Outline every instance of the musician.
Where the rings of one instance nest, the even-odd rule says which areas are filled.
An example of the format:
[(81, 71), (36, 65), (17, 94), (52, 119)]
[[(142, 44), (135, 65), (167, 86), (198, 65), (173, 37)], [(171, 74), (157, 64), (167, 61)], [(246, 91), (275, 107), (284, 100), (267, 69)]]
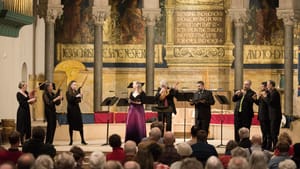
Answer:
[(198, 90), (194, 95), (192, 104), (195, 105), (195, 121), (197, 128), (201, 130), (205, 130), (208, 133), (209, 126), (211, 118), (211, 105), (215, 105), (215, 101), (211, 91), (205, 89), (203, 81), (198, 81), (197, 84)]
[(156, 98), (158, 102), (158, 106), (165, 107), (170, 107), (172, 111), (170, 112), (158, 112), (158, 121), (164, 122), (163, 123), (163, 127), (166, 121), (166, 131), (171, 131), (172, 127), (172, 113), (177, 114), (174, 102), (174, 98), (177, 94), (178, 92), (177, 87), (178, 83), (177, 82), (173, 88), (169, 88), (166, 80), (161, 80), (160, 82), (160, 86), (157, 91), (156, 96)]
[(142, 85), (140, 82), (134, 81), (133, 84), (133, 90), (130, 94), (129, 99), (130, 106), (129, 106), (126, 124), (126, 130), (125, 141), (131, 140), (136, 142), (136, 144), (140, 143), (142, 139), (142, 138), (146, 137), (146, 136), (145, 113), (143, 105), (146, 94), (145, 93), (142, 89)]
[(18, 86), (19, 90), (16, 95), (19, 106), (17, 112), (16, 129), (20, 134), (21, 140), (21, 144), (25, 143), (24, 142), (24, 135), (26, 140), (31, 138), (31, 120), (29, 104), (34, 104), (32, 103), (36, 102), (36, 98), (34, 96), (30, 97), (28, 92), (27, 91), (27, 83), (23, 81), (18, 84)]
[(260, 122), (260, 126), (262, 134), (262, 148), (264, 149), (271, 150), (271, 146), (272, 142), (271, 143), (270, 126), (270, 121), (268, 111), (268, 107), (267, 103), (264, 98), (264, 94), (265, 96), (268, 92), (267, 86), (267, 82), (262, 82), (261, 84), (261, 88), (258, 94), (253, 95), (254, 101), (255, 104), (258, 105), (258, 119)]
[(264, 96), (264, 100), (267, 104), (268, 108), (268, 113), (270, 121), (270, 133), (272, 141), (272, 149), (274, 149), (277, 143), (279, 134), (281, 121), (282, 117), (281, 106), (281, 101), (280, 94), (277, 89), (276, 91), (275, 84), (275, 83), (273, 80), (269, 80), (268, 82), (267, 80), (267, 86), (268, 92), (264, 93), (263, 98)]
[(60, 105), (63, 98), (60, 94), (60, 90), (59, 88), (56, 94), (53, 91), (53, 83), (48, 82), (48, 83), (45, 84), (43, 96), (44, 108), (45, 118), (47, 122), (46, 142), (46, 143), (51, 144), (53, 143), (54, 136), (56, 128), (56, 105)]
[(236, 102), (236, 104), (234, 112), (234, 123), (235, 137), (235, 141), (238, 142), (240, 141), (239, 134), (238, 132), (240, 128), (245, 127), (249, 129), (250, 130), (252, 119), (254, 115), (253, 109), (253, 105), (254, 101), (253, 96), (255, 93), (251, 88), (251, 82), (250, 80), (246, 80), (243, 85), (243, 89), (237, 90), (234, 94), (231, 101)]
[(73, 80), (69, 83), (68, 88), (66, 93), (67, 103), (67, 118), (69, 125), (69, 129), (70, 141), (69, 145), (72, 145), (73, 141), (72, 137), (73, 133), (73, 130), (76, 130), (80, 132), (81, 140), (81, 144), (86, 145), (88, 145), (87, 144), (84, 139), (83, 128), (83, 124), (81, 115), (81, 111), (79, 105), (79, 104), (81, 101), (82, 95), (80, 92), (81, 87), (77, 89), (77, 82)]

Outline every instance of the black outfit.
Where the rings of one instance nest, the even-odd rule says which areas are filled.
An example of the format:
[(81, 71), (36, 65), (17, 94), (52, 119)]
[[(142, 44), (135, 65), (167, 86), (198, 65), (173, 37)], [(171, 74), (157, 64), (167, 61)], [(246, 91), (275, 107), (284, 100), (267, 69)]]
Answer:
[(23, 141), (24, 135), (26, 139), (29, 139), (31, 136), (31, 118), (29, 105), (28, 100), (29, 100), (29, 96), (27, 91), (25, 91), (27, 97), (22, 94), (23, 93), (18, 92), (16, 96), (19, 103), (19, 106), (17, 112), (16, 130), (20, 133), (21, 138), (21, 142), (23, 145), (24, 139)]
[(241, 140), (240, 141), (238, 144), (239, 147), (246, 148), (250, 148), (252, 144), (249, 138), (245, 138)]
[(280, 127), (282, 117), (280, 96), (279, 92), (275, 89), (271, 90), (270, 89), (266, 97), (264, 97), (264, 101), (267, 103), (268, 109), (268, 113), (270, 121), (270, 133), (272, 141), (272, 147), (273, 149), (276, 145), (277, 144)]
[(78, 94), (80, 93), (76, 91), (71, 93), (67, 91), (66, 93), (67, 103), (67, 118), (69, 125), (70, 144), (71, 146), (73, 141), (72, 137), (73, 135), (73, 130), (76, 130), (80, 132), (81, 140), (81, 142), (85, 144), (85, 141), (83, 135), (83, 124), (82, 120), (81, 111), (79, 105), (79, 104), (81, 101), (81, 97), (76, 97), (77, 93)]
[(178, 154), (177, 149), (173, 146), (175, 145), (165, 145), (163, 152), (159, 159), (159, 163), (160, 162), (169, 166), (173, 163), (177, 161), (180, 161), (181, 160), (181, 156)]
[[(173, 111), (171, 112), (158, 112), (158, 121), (159, 121), (163, 122), (163, 126), (166, 121), (166, 131), (171, 131), (172, 127), (172, 113), (176, 114), (176, 108), (174, 102), (174, 97), (177, 95), (178, 91), (172, 88), (171, 89), (167, 89), (169, 90), (169, 94), (166, 96), (164, 100), (160, 100), (159, 98), (160, 96), (160, 92), (161, 88), (158, 88), (156, 96), (156, 98), (158, 102), (158, 106), (161, 107), (171, 107)], [(162, 133), (163, 135), (163, 130)]]
[(258, 119), (260, 123), (260, 126), (262, 134), (262, 148), (265, 149), (270, 150), (271, 143), (270, 126), (270, 121), (268, 111), (268, 106), (266, 102), (265, 101), (261, 95), (257, 100), (254, 101), (257, 106), (258, 104)]
[(211, 145), (203, 142), (199, 142), (197, 143), (192, 145), (191, 147), (193, 151), (192, 153), (192, 157), (196, 157), (197, 159), (198, 160), (202, 162), (203, 166), (205, 166), (207, 160), (210, 156), (214, 156), (218, 157), (218, 154), (214, 146)]
[(234, 112), (234, 121), (235, 137), (235, 141), (238, 142), (240, 141), (239, 134), (238, 132), (240, 128), (245, 127), (249, 129), (250, 131), (250, 128), (253, 116), (254, 116), (253, 107), (254, 99), (251, 97), (256, 93), (252, 90), (251, 89), (247, 90), (245, 95), (242, 94), (240, 95), (233, 94), (232, 101), (237, 103), (236, 104)]
[(27, 153), (32, 153), (35, 158), (36, 158), (40, 155), (44, 154), (48, 155), (53, 158), (56, 154), (56, 150), (53, 145), (49, 144), (47, 144), (43, 143), (43, 141), (36, 139), (31, 139), (24, 143), (24, 144), (22, 148), (22, 152)]
[[(199, 129), (204, 130), (208, 133), (209, 126), (211, 118), (211, 105), (215, 105), (215, 101), (213, 97), (212, 92), (204, 89), (205, 90), (198, 90), (195, 94), (194, 92), (193, 102), (195, 105), (195, 125), (199, 127)], [(203, 101), (204, 99), (204, 103), (203, 103), (199, 101)]]
[(58, 100), (55, 102), (52, 101), (59, 95), (53, 93), (53, 92), (50, 93), (46, 91), (43, 93), (44, 109), (45, 116), (47, 123), (46, 141), (46, 143), (52, 144), (53, 142), (54, 137), (56, 128), (56, 120), (57, 122), (56, 113), (56, 108), (55, 106), (60, 104), (61, 102), (62, 101)]

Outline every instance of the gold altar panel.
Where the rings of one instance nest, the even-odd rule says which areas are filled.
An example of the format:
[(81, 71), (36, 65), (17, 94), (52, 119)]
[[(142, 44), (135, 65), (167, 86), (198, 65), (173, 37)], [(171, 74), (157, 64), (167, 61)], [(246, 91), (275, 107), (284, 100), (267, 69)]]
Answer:
[[(146, 52), (146, 48), (145, 45), (141, 45), (138, 44), (134, 45), (104, 45), (103, 48), (103, 62), (106, 63), (145, 63)], [(94, 60), (94, 45), (92, 44), (61, 44), (61, 43), (57, 45), (57, 60), (60, 61), (70, 60), (71, 59), (76, 60), (82, 62), (93, 62)], [(155, 45), (155, 63), (161, 63), (163, 62), (162, 55), (162, 45)]]
[(185, 8), (200, 8), (204, 10), (208, 10), (207, 9), (211, 10), (213, 9), (217, 10), (224, 9), (224, 0), (176, 0), (176, 4), (179, 8), (183, 6)]

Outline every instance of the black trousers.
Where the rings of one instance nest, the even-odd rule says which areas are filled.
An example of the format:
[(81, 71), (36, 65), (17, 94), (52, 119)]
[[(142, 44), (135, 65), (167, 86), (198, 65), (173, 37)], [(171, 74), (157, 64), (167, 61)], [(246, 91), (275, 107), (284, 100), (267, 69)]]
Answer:
[(272, 144), (272, 148), (274, 149), (277, 143), (278, 139), (278, 137), (280, 129), (281, 119), (272, 119), (274, 120), (270, 120), (270, 132), (273, 146)]
[(54, 135), (55, 135), (56, 125), (56, 113), (50, 112), (52, 113), (46, 113), (47, 123), (46, 139), (46, 143), (51, 144), (53, 143)]
[[(240, 141), (239, 132), (238, 132), (240, 128), (245, 127), (249, 129), (250, 132), (250, 130), (252, 119), (253, 118), (249, 118), (238, 116), (238, 114), (234, 114), (234, 127), (235, 133), (234, 138), (235, 136), (235, 141), (238, 142)], [(238, 113), (242, 113), (244, 112), (240, 112)]]
[(260, 123), (260, 126), (262, 134), (262, 147), (265, 149), (270, 150), (271, 148), (271, 135), (270, 124), (270, 120), (268, 119), (259, 119)]
[(196, 119), (196, 123), (195, 125), (199, 128), (197, 129), (204, 130), (208, 133), (209, 133), (209, 128), (211, 117), (211, 115), (207, 117), (199, 117)]
[[(172, 112), (166, 112), (168, 113), (163, 112), (165, 113), (158, 112), (158, 121), (162, 122), (164, 127), (166, 122), (166, 131), (171, 131), (172, 129)], [(165, 131), (162, 131), (162, 137), (164, 132)]]

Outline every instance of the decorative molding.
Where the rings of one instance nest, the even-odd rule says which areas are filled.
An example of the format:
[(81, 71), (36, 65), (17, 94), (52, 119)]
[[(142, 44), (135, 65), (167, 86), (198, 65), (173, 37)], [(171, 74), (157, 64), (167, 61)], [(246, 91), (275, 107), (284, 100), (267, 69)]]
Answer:
[(37, 11), (40, 18), (44, 18), (46, 22), (51, 23), (55, 23), (56, 19), (60, 17), (63, 13), (63, 5), (59, 4), (51, 4), (52, 1), (48, 2), (48, 0), (39, 0), (39, 3), (37, 7), (38, 8)]
[(279, 19), (283, 19), (284, 25), (288, 25), (293, 26), (298, 18), (299, 21), (300, 15), (300, 10), (298, 9), (299, 10), (289, 9), (279, 9), (281, 8), (277, 9), (277, 15)]
[(104, 23), (106, 19), (110, 14), (110, 8), (111, 10), (110, 6), (103, 7), (99, 7), (93, 6), (92, 10), (92, 14), (94, 21), (95, 25), (99, 25), (103, 26)]
[(156, 9), (147, 9), (143, 8), (142, 11), (143, 11), (143, 15), (146, 21), (146, 25), (149, 26), (155, 26), (157, 19), (161, 16), (160, 11), (161, 13), (161, 9), (160, 8)]
[(189, 58), (203, 58), (201, 59), (208, 58), (220, 58), (224, 57), (225, 53), (225, 51), (223, 47), (215, 47), (211, 48), (203, 47), (175, 47), (174, 50), (174, 57)]

